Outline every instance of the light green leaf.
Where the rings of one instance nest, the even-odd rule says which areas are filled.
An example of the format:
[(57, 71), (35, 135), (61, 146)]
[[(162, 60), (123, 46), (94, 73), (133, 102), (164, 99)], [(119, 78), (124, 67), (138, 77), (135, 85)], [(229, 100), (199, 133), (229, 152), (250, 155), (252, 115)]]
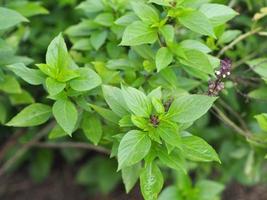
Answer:
[(94, 22), (96, 22), (98, 24), (109, 27), (113, 25), (114, 18), (112, 13), (102, 13), (98, 15), (97, 15), (95, 19), (94, 18)]
[(49, 140), (50, 139), (54, 139), (62, 137), (68, 135), (59, 125), (55, 125), (55, 126), (50, 132), (48, 135)]
[(262, 113), (262, 114), (254, 116), (256, 119), (259, 125), (262, 130), (267, 132), (267, 113)]
[(137, 163), (137, 164), (122, 169), (122, 178), (126, 191), (126, 193), (129, 193), (130, 191), (134, 186), (138, 180), (141, 170), (141, 163)]
[(0, 16), (1, 14), (0, 23), (0, 30), (7, 29), (18, 24), (22, 22), (29, 22), (28, 19), (23, 16), (19, 13), (13, 10), (7, 8), (1, 7), (0, 8)]
[(86, 112), (85, 112), (83, 116), (82, 123), (81, 127), (86, 137), (96, 145), (98, 144), (101, 138), (102, 134), (102, 125), (100, 120), (97, 116), (90, 114)]
[(100, 115), (105, 119), (116, 124), (119, 122), (119, 117), (113, 112), (112, 111), (105, 108), (103, 108), (99, 106), (93, 105), (91, 104), (90, 106)]
[(36, 2), (20, 1), (14, 1), (16, 2), (11, 2), (9, 5), (9, 7), (15, 10), (23, 15), (23, 16), (28, 17), (29, 17), (42, 14), (47, 14), (50, 12), (47, 9), (40, 5), (41, 4), (40, 2)]
[(0, 91), (7, 92), (5, 93), (12, 94), (17, 94), (22, 92), (19, 82), (16, 79), (16, 78), (10, 75), (5, 75), (3, 76), (4, 80), (0, 82)]
[(121, 117), (125, 115), (129, 114), (127, 106), (122, 94), (122, 92), (119, 88), (107, 85), (103, 85), (102, 88), (104, 97), (107, 103), (113, 112), (117, 114), (117, 115)]
[(66, 99), (58, 99), (54, 104), (52, 109), (53, 113), (54, 116), (57, 122), (62, 128), (65, 131), (71, 136), (71, 135), (75, 128), (78, 117), (78, 113), (76, 108), (75, 106), (70, 100)]
[(140, 183), (141, 191), (145, 200), (156, 200), (158, 199), (158, 195), (162, 189), (164, 180), (162, 174), (160, 170), (156, 164), (152, 162), (151, 164), (150, 162), (142, 172), (140, 178)]
[(204, 95), (187, 95), (176, 98), (174, 101), (171, 105), (167, 114), (168, 118), (180, 123), (187, 123), (192, 122), (196, 120), (206, 113), (211, 107), (213, 103), (217, 98)]
[(88, 13), (93, 13), (101, 11), (105, 8), (103, 2), (98, 0), (87, 0), (85, 1), (84, 1), (77, 6), (77, 9), (81, 9)]
[(262, 77), (267, 78), (267, 58), (258, 58), (256, 59), (245, 62), (250, 66), (250, 68)]
[(157, 11), (153, 8), (151, 6), (147, 5), (146, 4), (139, 1), (134, 1), (136, 2), (132, 2), (132, 7), (136, 15), (144, 22), (150, 24), (157, 23), (159, 21), (159, 17)]
[(171, 145), (179, 148), (180, 146), (181, 148), (181, 138), (178, 130), (178, 126), (174, 123), (167, 121), (160, 121), (159, 125), (156, 128), (156, 133), (159, 134), (162, 139), (167, 143)]
[(93, 70), (89, 68), (79, 68), (78, 73), (79, 71), (80, 76), (79, 77), (74, 79), (70, 81), (70, 87), (77, 91), (88, 91), (93, 89), (100, 85), (102, 82), (102, 81), (99, 75)]
[(59, 82), (56, 80), (52, 78), (48, 77), (46, 80), (46, 87), (48, 91), (49, 94), (53, 96), (56, 95), (62, 91), (63, 91), (66, 85), (66, 83), (63, 83)]
[(45, 105), (40, 103), (36, 103), (28, 106), (21, 111), (6, 124), (7, 126), (24, 127), (36, 126), (44, 123), (50, 118), (51, 114), (51, 110), (50, 106)]
[(130, 87), (122, 86), (122, 91), (123, 97), (125, 101), (127, 106), (135, 115), (148, 118), (150, 115), (152, 110), (152, 106), (151, 103), (144, 93), (132, 87)]
[(136, 130), (131, 130), (123, 137), (119, 145), (118, 154), (118, 160), (119, 164), (118, 169), (121, 169), (125, 167), (128, 167), (139, 162), (140, 161), (147, 155), (149, 151), (151, 146), (151, 142), (147, 134), (147, 133)]
[(218, 42), (218, 44), (223, 44), (228, 43), (237, 38), (242, 32), (239, 30), (227, 30), (229, 31), (225, 31), (219, 39)]
[(180, 192), (176, 186), (169, 186), (165, 188), (159, 196), (158, 200), (183, 200), (183, 198), (180, 193)]
[(44, 81), (44, 75), (37, 69), (32, 69), (27, 67), (22, 63), (17, 63), (15, 64), (10, 65), (6, 66), (18, 76), (28, 83), (34, 85), (39, 85), (43, 83)]
[(58, 75), (62, 70), (66, 69), (70, 66), (71, 62), (65, 42), (62, 36), (62, 34), (60, 34), (52, 40), (48, 47), (46, 55), (46, 64), (50, 66), (53, 71), (52, 73), (55, 75)]
[(267, 87), (261, 87), (259, 88), (254, 90), (250, 92), (249, 92), (248, 96), (251, 98), (259, 99), (264, 100), (266, 100), (267, 98)]
[(212, 200), (216, 199), (224, 189), (224, 185), (221, 184), (214, 181), (206, 180), (201, 180), (197, 182), (196, 187), (199, 191), (199, 198), (202, 200)]
[(161, 27), (160, 28), (159, 30), (162, 35), (163, 35), (164, 39), (168, 45), (169, 42), (173, 42), (174, 41), (175, 33), (174, 27), (172, 25), (166, 24), (168, 25), (165, 25)]
[(134, 22), (128, 26), (126, 28), (123, 34), (122, 41), (120, 44), (121, 45), (128, 46), (132, 46), (144, 44), (150, 44), (154, 43), (157, 39), (157, 30), (144, 23), (140, 21), (135, 21), (137, 22)]
[(98, 31), (94, 32), (91, 36), (90, 41), (92, 45), (95, 49), (96, 50), (98, 50), (105, 42), (107, 38), (108, 34), (108, 32), (106, 31)]
[(30, 93), (25, 90), (22, 90), (21, 93), (14, 94), (10, 94), (9, 97), (11, 104), (14, 105), (29, 104), (34, 103), (35, 100), (34, 99), (31, 95)]
[(215, 34), (214, 34), (212, 25), (208, 19), (203, 13), (196, 10), (183, 10), (178, 17), (179, 22), (184, 26), (193, 31), (200, 34), (205, 35), (207, 35), (216, 38)]
[(221, 162), (215, 150), (205, 141), (201, 138), (196, 136), (185, 136), (187, 137), (182, 137), (182, 149), (185, 157), (191, 160), (196, 161), (202, 161), (207, 162), (212, 161), (216, 161), (220, 163), (222, 163)]
[(172, 62), (173, 58), (172, 52), (167, 48), (166, 47), (162, 47), (157, 51), (156, 56), (156, 61), (155, 59), (157, 71), (158, 72), (165, 68)]
[(211, 63), (209, 59), (208, 55), (198, 50), (194, 49), (184, 49), (184, 52), (186, 59), (180, 59), (180, 62), (185, 65), (193, 68), (202, 72), (209, 74), (214, 74), (214, 72), (213, 68), (214, 68)]
[(221, 4), (207, 3), (208, 4), (203, 4), (200, 8), (200, 10), (203, 14), (207, 16), (208, 20), (209, 19), (213, 26), (217, 26), (221, 25), (225, 23), (237, 15), (239, 14), (231, 8), (227, 6)]
[(211, 49), (207, 46), (201, 42), (196, 40), (192, 40), (188, 39), (189, 40), (184, 40), (180, 43), (183, 48), (188, 49), (194, 49), (200, 51), (204, 53), (210, 53), (211, 51)]

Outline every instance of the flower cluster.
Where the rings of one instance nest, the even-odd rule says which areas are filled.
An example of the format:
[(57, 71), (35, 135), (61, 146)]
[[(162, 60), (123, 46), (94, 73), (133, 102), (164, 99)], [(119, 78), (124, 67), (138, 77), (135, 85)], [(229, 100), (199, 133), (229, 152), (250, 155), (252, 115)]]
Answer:
[(225, 60), (221, 60), (220, 67), (220, 69), (216, 71), (215, 70), (216, 79), (209, 82), (208, 91), (208, 95), (211, 96), (217, 96), (221, 90), (222, 91), (224, 88), (224, 84), (223, 79), (230, 75), (231, 73), (231, 61), (228, 59), (223, 59)]

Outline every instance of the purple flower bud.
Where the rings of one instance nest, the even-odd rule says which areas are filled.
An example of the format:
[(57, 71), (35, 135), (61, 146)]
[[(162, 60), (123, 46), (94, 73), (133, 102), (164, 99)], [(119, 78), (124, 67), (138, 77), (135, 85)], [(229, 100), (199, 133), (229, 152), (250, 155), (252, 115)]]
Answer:
[(230, 72), (231, 70), (231, 60), (229, 59), (224, 59), (222, 60), (221, 60), (220, 64), (220, 68), (217, 72), (216, 70), (215, 73), (218, 79), (219, 78), (225, 78), (231, 74)]

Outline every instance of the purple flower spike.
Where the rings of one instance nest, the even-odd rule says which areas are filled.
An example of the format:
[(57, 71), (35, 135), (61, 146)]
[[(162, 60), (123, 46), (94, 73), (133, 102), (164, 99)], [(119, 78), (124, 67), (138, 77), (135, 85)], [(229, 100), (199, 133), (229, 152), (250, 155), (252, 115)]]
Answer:
[(231, 60), (229, 59), (223, 59), (222, 61), (221, 59), (220, 65), (220, 69), (217, 71), (215, 71), (216, 77), (222, 79), (220, 78), (225, 78), (231, 74)]

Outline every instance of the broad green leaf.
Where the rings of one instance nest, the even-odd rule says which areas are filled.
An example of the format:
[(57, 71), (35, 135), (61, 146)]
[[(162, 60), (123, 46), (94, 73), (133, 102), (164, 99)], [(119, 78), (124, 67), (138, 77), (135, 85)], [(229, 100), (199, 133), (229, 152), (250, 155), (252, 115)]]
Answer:
[(183, 197), (181, 195), (179, 189), (178, 191), (178, 187), (174, 186), (169, 186), (165, 188), (159, 196), (158, 200), (183, 200)]
[(40, 103), (35, 103), (28, 106), (22, 110), (5, 125), (9, 126), (22, 127), (36, 126), (44, 123), (50, 118), (51, 114), (51, 110), (50, 106), (45, 105)]
[(79, 68), (78, 73), (79, 71), (80, 76), (79, 77), (74, 79), (70, 81), (70, 84), (71, 88), (77, 91), (88, 91), (93, 89), (100, 85), (102, 82), (102, 81), (98, 74), (93, 70), (89, 68)]
[(62, 34), (60, 34), (52, 40), (47, 49), (46, 58), (46, 64), (50, 66), (53, 71), (52, 73), (55, 75), (58, 75), (62, 70), (67, 69), (70, 65), (70, 57), (69, 57), (67, 48), (64, 40), (62, 36)]
[(62, 128), (64, 131), (70, 135), (72, 134), (72, 133), (75, 129), (76, 123), (78, 119), (78, 114), (77, 110), (75, 106), (70, 100), (66, 99), (58, 99), (54, 104), (52, 109), (53, 113), (54, 116), (57, 122)]
[(178, 171), (184, 171), (182, 172), (187, 173), (186, 170), (185, 161), (184, 157), (182, 157), (181, 153), (176, 152), (178, 151), (173, 151), (170, 153), (169, 153), (165, 150), (164, 149), (160, 149), (158, 152), (158, 156), (162, 163), (167, 166)]
[(166, 24), (168, 25), (165, 25), (161, 27), (160, 28), (159, 30), (162, 35), (163, 35), (164, 39), (168, 45), (169, 42), (173, 42), (174, 41), (175, 33), (174, 27), (172, 25)]
[(137, 22), (134, 22), (128, 26), (126, 28), (123, 34), (122, 41), (120, 44), (121, 45), (128, 46), (132, 46), (144, 44), (150, 44), (154, 43), (157, 39), (157, 30), (154, 28), (152, 28), (148, 25), (143, 22), (139, 21), (135, 21)]
[(208, 55), (198, 50), (194, 49), (184, 49), (184, 52), (186, 59), (180, 59), (180, 62), (185, 65), (193, 68), (202, 72), (209, 74), (213, 74), (214, 72), (214, 68), (211, 63), (209, 59)]
[(204, 95), (183, 95), (185, 96), (181, 96), (174, 100), (174, 101), (171, 105), (167, 114), (168, 117), (176, 122), (183, 123), (187, 123), (192, 122), (196, 120), (206, 113), (211, 107), (213, 103), (217, 98)]
[(128, 111), (126, 103), (124, 100), (122, 93), (122, 92), (119, 88), (107, 85), (103, 85), (102, 88), (104, 97), (107, 103), (114, 113), (121, 117), (128, 114)]
[(122, 169), (123, 168), (128, 167), (139, 162), (140, 161), (147, 155), (149, 151), (151, 146), (151, 142), (147, 134), (147, 133), (136, 130), (131, 130), (123, 137), (119, 145), (118, 154), (118, 160), (119, 164), (118, 169)]
[(115, 24), (123, 26), (127, 26), (134, 22), (135, 21), (139, 20), (138, 19), (138, 17), (132, 12), (128, 12), (128, 13), (122, 16), (115, 21)]
[(194, 49), (200, 51), (204, 53), (210, 53), (211, 51), (211, 49), (207, 46), (201, 42), (196, 40), (192, 40), (188, 39), (189, 40), (184, 40), (180, 43), (183, 48), (190, 49)]
[(196, 187), (199, 191), (199, 198), (202, 200), (212, 200), (216, 199), (224, 189), (224, 185), (221, 184), (214, 181), (206, 180), (201, 180), (197, 182)]
[(239, 14), (231, 8), (227, 6), (221, 4), (207, 3), (209, 4), (204, 4), (200, 7), (200, 11), (205, 15), (206, 15), (208, 19), (209, 19), (213, 26), (217, 26), (225, 23), (237, 15)]
[(81, 9), (85, 11), (85, 12), (92, 13), (98, 12), (101, 11), (105, 8), (103, 2), (98, 0), (87, 0), (85, 1), (84, 1), (77, 6), (77, 9)]
[(156, 64), (156, 67), (158, 72), (165, 68), (172, 62), (173, 58), (172, 52), (167, 48), (166, 47), (162, 47), (157, 51), (156, 56), (156, 61), (155, 59)]
[(262, 77), (267, 78), (267, 58), (258, 58), (256, 59), (245, 62), (250, 66), (250, 68)]
[(153, 97), (152, 100), (152, 104), (155, 109), (157, 113), (161, 114), (165, 112), (165, 110), (164, 106), (161, 101), (162, 100), (157, 99)]
[(34, 103), (35, 101), (33, 97), (32, 97), (30, 93), (25, 90), (22, 90), (21, 93), (13, 94), (9, 94), (9, 99), (12, 105), (30, 104)]
[(250, 92), (249, 92), (248, 96), (251, 98), (259, 99), (264, 100), (266, 100), (267, 98), (267, 87), (261, 87), (259, 88), (254, 90)]
[(144, 93), (134, 88), (130, 87), (122, 86), (122, 94), (127, 106), (135, 115), (148, 118), (150, 115), (152, 110), (152, 106), (151, 103)]
[(164, 182), (163, 176), (160, 170), (156, 164), (152, 162), (151, 164), (150, 162), (142, 172), (140, 176), (140, 183), (141, 191), (145, 200), (156, 200), (158, 199), (158, 195), (160, 192), (163, 186), (163, 182)]
[(102, 134), (102, 125), (100, 120), (97, 116), (90, 114), (86, 112), (85, 112), (83, 116), (82, 122), (81, 126), (84, 133), (86, 137), (96, 145), (98, 144), (101, 138)]
[(1, 7), (0, 8), (0, 16), (1, 14), (0, 23), (0, 30), (7, 29), (12, 27), (22, 22), (29, 22), (28, 19), (23, 16), (19, 13), (13, 10), (7, 8)]
[(195, 32), (200, 34), (205, 35), (212, 36), (210, 37), (216, 38), (215, 34), (214, 34), (212, 25), (208, 19), (202, 12), (195, 10), (184, 10), (186, 11), (182, 11), (180, 15), (178, 17), (179, 22), (184, 26), (189, 29)]
[(91, 104), (90, 106), (100, 115), (105, 119), (116, 124), (119, 122), (119, 117), (113, 112), (112, 111), (105, 108), (99, 107), (101, 106), (93, 105)]
[(242, 32), (239, 30), (227, 30), (229, 31), (225, 31), (221, 36), (218, 41), (218, 44), (223, 44), (228, 43), (235, 39), (240, 35), (241, 35)]
[(136, 15), (144, 22), (150, 24), (157, 23), (159, 21), (159, 17), (157, 11), (155, 9), (148, 5), (139, 1), (136, 1), (132, 3), (132, 7)]
[(37, 69), (32, 69), (27, 67), (22, 63), (17, 63), (15, 64), (10, 65), (6, 66), (18, 76), (28, 83), (34, 85), (39, 85), (43, 83), (44, 81), (44, 75)]
[(149, 121), (147, 120), (149, 119), (145, 119), (145, 118), (133, 115), (132, 114), (131, 119), (132, 123), (137, 127), (143, 130), (147, 129)]
[(50, 139), (54, 139), (62, 137), (68, 135), (59, 125), (55, 125), (55, 126), (50, 132), (48, 135), (49, 140)]
[(261, 113), (263, 114), (257, 115), (255, 117), (259, 125), (262, 130), (267, 132), (267, 114), (265, 113)]
[(134, 186), (138, 180), (140, 175), (141, 169), (141, 164), (139, 163), (136, 164), (122, 169), (122, 178), (126, 191), (126, 193), (129, 193), (130, 191)]
[(48, 77), (46, 80), (46, 87), (48, 91), (49, 94), (53, 96), (56, 95), (62, 91), (63, 91), (66, 86), (66, 83), (63, 83), (59, 82), (56, 80), (52, 78)]
[(222, 163), (221, 162), (215, 150), (205, 141), (201, 138), (196, 136), (185, 136), (187, 137), (182, 137), (182, 149), (185, 157), (191, 160), (196, 161), (202, 161), (206, 162), (211, 161), (216, 161), (220, 163)]
[(91, 36), (90, 41), (92, 45), (95, 49), (95, 50), (99, 50), (99, 49), (105, 42), (107, 38), (108, 34), (108, 32), (106, 31), (96, 31), (98, 32), (94, 32)]
[(36, 2), (20, 1), (14, 1), (16, 2), (11, 2), (8, 6), (13, 9), (22, 14), (23, 16), (28, 17), (34, 16), (36, 15), (47, 14), (50, 12), (47, 9), (42, 6), (40, 2)]
[(180, 146), (181, 148), (181, 139), (180, 134), (178, 128), (178, 126), (174, 123), (166, 121), (160, 121), (160, 122), (157, 128), (156, 126), (156, 131), (165, 142), (171, 145), (179, 148)]
[(10, 75), (4, 75), (4, 80), (0, 82), (0, 91), (7, 92), (5, 93), (12, 94), (17, 94), (22, 92), (19, 82), (16, 79), (16, 78)]
[(98, 15), (97, 15), (95, 19), (94, 18), (94, 22), (96, 22), (97, 24), (101, 24), (100, 25), (109, 27), (113, 25), (114, 18), (112, 13), (102, 13)]

